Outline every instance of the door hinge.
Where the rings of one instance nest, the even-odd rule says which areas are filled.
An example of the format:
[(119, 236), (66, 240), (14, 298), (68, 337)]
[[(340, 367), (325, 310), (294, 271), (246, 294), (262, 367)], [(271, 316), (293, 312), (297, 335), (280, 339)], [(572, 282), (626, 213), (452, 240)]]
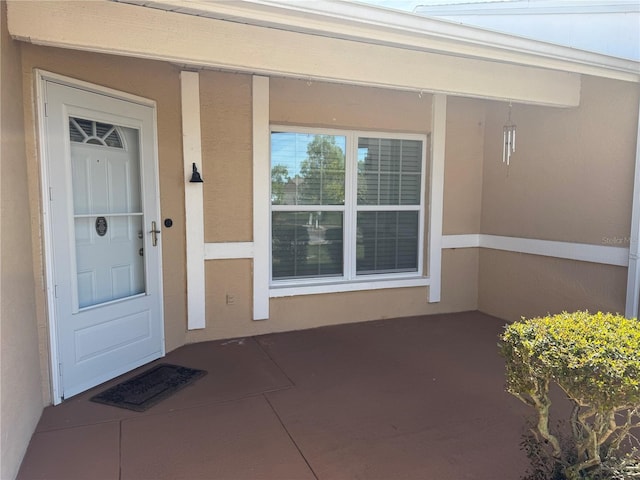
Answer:
[(54, 288), (54, 298), (58, 298), (58, 285), (55, 285)]
[(49, 200), (51, 201), (53, 200), (52, 187), (49, 187)]
[(47, 117), (48, 117), (48, 103), (45, 102), (44, 105), (44, 116)]

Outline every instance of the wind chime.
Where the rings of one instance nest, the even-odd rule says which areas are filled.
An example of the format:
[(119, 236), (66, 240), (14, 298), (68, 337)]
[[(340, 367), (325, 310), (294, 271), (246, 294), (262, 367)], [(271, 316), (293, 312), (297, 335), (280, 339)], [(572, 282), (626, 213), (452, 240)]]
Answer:
[(515, 151), (516, 143), (516, 125), (512, 123), (511, 116), (512, 105), (510, 101), (509, 105), (508, 116), (507, 124), (504, 125), (503, 130), (503, 154), (502, 159), (503, 163), (509, 166), (511, 157)]

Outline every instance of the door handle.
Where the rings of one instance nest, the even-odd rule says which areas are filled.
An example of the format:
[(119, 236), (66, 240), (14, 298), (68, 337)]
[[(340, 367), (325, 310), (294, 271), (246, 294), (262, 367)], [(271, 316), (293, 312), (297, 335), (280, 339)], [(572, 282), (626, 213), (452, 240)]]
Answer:
[(150, 232), (148, 232), (152, 234), (152, 244), (154, 247), (157, 246), (158, 239), (157, 235), (161, 233), (161, 231), (157, 229), (156, 222), (152, 220), (152, 228)]

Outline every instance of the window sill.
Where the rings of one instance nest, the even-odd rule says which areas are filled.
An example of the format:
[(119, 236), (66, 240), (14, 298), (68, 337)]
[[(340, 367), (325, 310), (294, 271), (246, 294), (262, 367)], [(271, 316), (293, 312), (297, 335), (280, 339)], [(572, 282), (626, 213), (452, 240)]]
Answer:
[(431, 282), (430, 278), (426, 277), (414, 277), (378, 279), (374, 280), (362, 280), (346, 282), (339, 282), (305, 285), (298, 285), (294, 286), (288, 285), (277, 286), (271, 285), (269, 292), (270, 298), (286, 297), (291, 296), (333, 293), (361, 291), (385, 289), (429, 286)]

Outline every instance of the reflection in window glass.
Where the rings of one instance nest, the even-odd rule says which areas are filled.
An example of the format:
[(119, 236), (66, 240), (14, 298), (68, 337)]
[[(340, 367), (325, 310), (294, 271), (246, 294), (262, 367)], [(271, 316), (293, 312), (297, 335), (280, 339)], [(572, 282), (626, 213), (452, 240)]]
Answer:
[(363, 205), (420, 205), (422, 142), (414, 140), (371, 138), (358, 138), (358, 171), (362, 185), (359, 189), (358, 204)]
[(417, 272), (418, 260), (419, 231), (418, 226), (418, 212), (410, 211), (385, 211), (383, 212), (359, 212), (357, 218), (357, 257), (356, 266), (358, 274), (394, 273), (401, 272)]
[(272, 132), (271, 137), (271, 205), (343, 205), (345, 200), (345, 161), (346, 137), (340, 136), (285, 132)]
[(343, 212), (311, 211), (301, 211), (297, 212), (272, 212), (272, 274), (274, 279), (284, 279), (306, 277), (341, 276), (343, 272)]

